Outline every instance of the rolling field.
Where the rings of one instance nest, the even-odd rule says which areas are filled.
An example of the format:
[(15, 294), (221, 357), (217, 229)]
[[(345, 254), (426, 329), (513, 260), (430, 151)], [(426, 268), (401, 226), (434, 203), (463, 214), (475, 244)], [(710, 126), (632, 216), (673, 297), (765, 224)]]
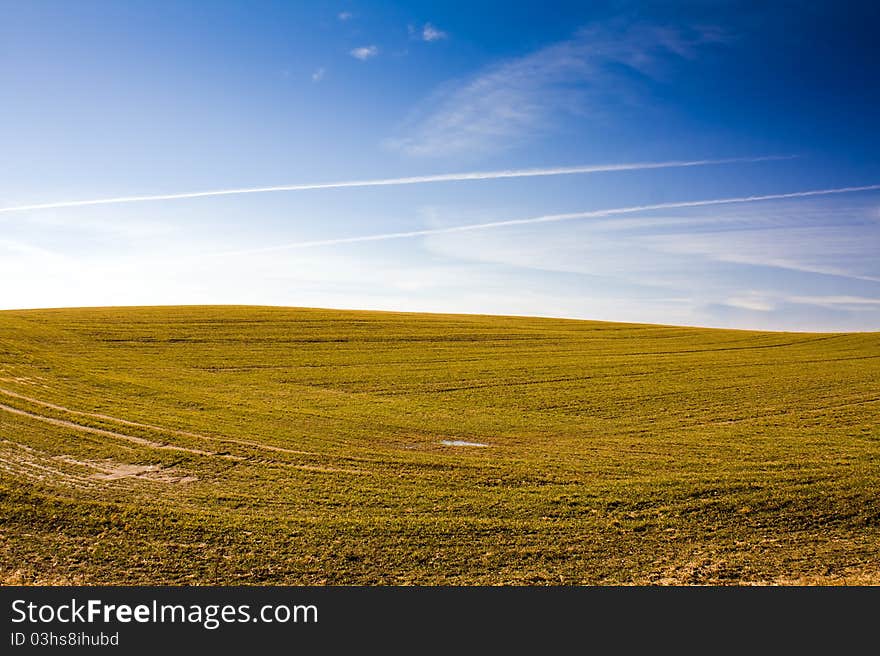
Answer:
[(501, 584), (880, 583), (880, 333), (844, 334), (767, 333), (529, 318), (408, 314), (254, 307), (165, 307), (0, 312), (0, 583), (98, 584)]

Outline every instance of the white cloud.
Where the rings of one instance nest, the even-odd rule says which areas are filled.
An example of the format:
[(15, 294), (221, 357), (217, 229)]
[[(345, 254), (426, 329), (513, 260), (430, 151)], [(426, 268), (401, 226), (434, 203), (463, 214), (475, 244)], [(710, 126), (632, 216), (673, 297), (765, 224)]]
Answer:
[(439, 89), (408, 118), (400, 136), (386, 141), (389, 146), (412, 155), (446, 155), (474, 151), (479, 152), (497, 150), (519, 142), (537, 133), (553, 129), (562, 115), (595, 115), (612, 103), (637, 96), (634, 82), (619, 71), (624, 68), (648, 77), (660, 77), (670, 59), (694, 58), (702, 44), (720, 41), (719, 32), (707, 29), (681, 30), (649, 25), (609, 26), (580, 30), (573, 39), (551, 45), (530, 54), (488, 67), (471, 78), (450, 83)]
[(421, 36), (422, 40), (426, 42), (432, 42), (445, 39), (449, 36), (447, 33), (438, 29), (430, 23), (426, 23), (422, 29)]
[(359, 47), (350, 51), (350, 54), (358, 60), (365, 61), (378, 55), (378, 47), (374, 45), (370, 45), (368, 46)]
[(353, 13), (349, 11), (341, 11), (337, 15), (338, 20), (345, 22), (353, 18)]
[(736, 296), (730, 297), (724, 301), (724, 304), (729, 306), (753, 311), (768, 312), (773, 311), (776, 306), (768, 296), (760, 292), (752, 291)]
[(311, 78), (313, 82), (319, 82), (325, 77), (326, 71), (325, 67), (321, 67), (312, 72)]

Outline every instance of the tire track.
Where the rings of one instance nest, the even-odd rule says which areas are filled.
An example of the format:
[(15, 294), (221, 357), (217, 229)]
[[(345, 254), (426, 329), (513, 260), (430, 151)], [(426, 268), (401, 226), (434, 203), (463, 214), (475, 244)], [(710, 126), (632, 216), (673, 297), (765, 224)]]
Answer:
[[(0, 441), (4, 446), (0, 452), (0, 469), (32, 479), (43, 481), (59, 482), (74, 488), (85, 490), (94, 490), (99, 485), (85, 477), (59, 469), (50, 465), (46, 456), (41, 456), (41, 452), (24, 445), (4, 439)], [(16, 449), (10, 448), (4, 445), (10, 445)]]
[(199, 455), (220, 457), (234, 459), (240, 459), (240, 457), (229, 454), (223, 454), (169, 444), (157, 442), (140, 437), (103, 429), (86, 426), (70, 421), (48, 417), (9, 406), (4, 404), (0, 404), (0, 410), (46, 423), (61, 427), (68, 428), (106, 437), (123, 440), (142, 446), (156, 449), (180, 451)]
[[(140, 428), (207, 441), (230, 444), (296, 455), (323, 456), (319, 453), (268, 445), (253, 441), (226, 437), (216, 437), (183, 430), (170, 428), (128, 420), (104, 414), (80, 411), (30, 397), (0, 387), (0, 393), (5, 395), (48, 408), (74, 415), (110, 421), (124, 425)], [(197, 450), (191, 452), (209, 455), (218, 455), (213, 453)], [(91, 428), (86, 427), (70, 422), (73, 426), (84, 428)], [(0, 408), (6, 409), (10, 406), (0, 404)], [(43, 417), (33, 413), (33, 417)], [(112, 431), (108, 431), (113, 434), (122, 435)]]

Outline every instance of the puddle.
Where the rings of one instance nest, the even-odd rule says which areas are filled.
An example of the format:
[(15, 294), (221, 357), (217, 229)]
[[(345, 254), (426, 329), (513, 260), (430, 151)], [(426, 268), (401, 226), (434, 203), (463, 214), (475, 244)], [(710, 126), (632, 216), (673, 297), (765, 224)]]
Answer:
[(439, 443), (446, 446), (483, 447), (488, 447), (488, 444), (458, 440), (443, 440)]

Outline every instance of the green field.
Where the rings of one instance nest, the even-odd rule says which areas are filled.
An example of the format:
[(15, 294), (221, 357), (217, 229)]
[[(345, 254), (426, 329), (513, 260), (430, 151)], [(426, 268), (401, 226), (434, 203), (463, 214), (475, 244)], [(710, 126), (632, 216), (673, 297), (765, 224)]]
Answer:
[(880, 583), (880, 333), (824, 334), (750, 332), (531, 318), (389, 313), (255, 307), (169, 307), (0, 311), (0, 583), (100, 584), (501, 584)]

